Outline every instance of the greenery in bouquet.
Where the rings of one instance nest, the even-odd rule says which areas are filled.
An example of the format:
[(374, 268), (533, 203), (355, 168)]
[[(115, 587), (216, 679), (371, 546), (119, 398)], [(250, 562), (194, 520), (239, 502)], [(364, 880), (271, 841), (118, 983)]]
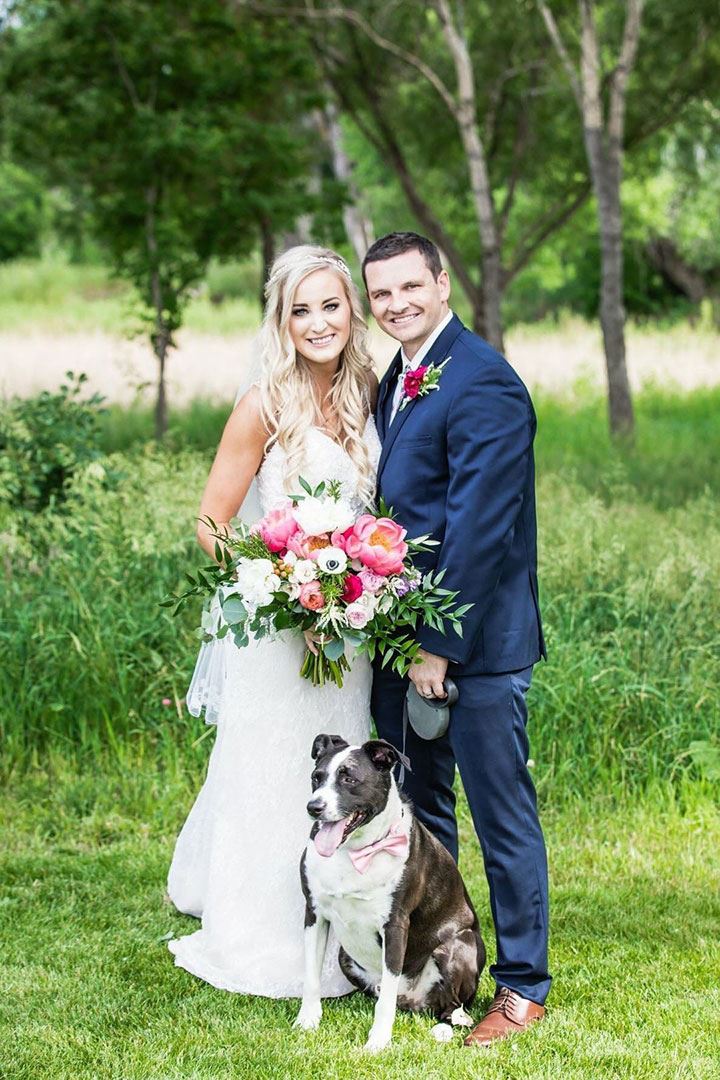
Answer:
[(428, 536), (406, 540), (406, 530), (392, 518), (392, 510), (381, 504), (375, 513), (354, 514), (337, 481), (322, 482), (314, 489), (300, 477), (301, 494), (293, 495), (250, 527), (239, 521), (231, 522), (233, 532), (221, 532), (211, 519), (205, 519), (214, 536), (216, 563), (186, 577), (190, 586), (183, 594), (170, 596), (164, 603), (178, 611), (192, 596), (206, 595), (199, 636), (206, 642), (232, 634), (236, 646), (245, 647), (249, 641), (286, 630), (313, 633), (317, 652), (307, 650), (300, 674), (319, 686), (330, 680), (341, 687), (349, 666), (347, 652), (365, 651), (372, 660), (378, 654), (400, 674), (406, 673), (420, 650), (415, 633), (419, 623), (462, 634), (461, 619), (471, 605), (456, 605), (457, 593), (441, 587), (444, 571), (421, 573), (412, 558), (438, 544)]

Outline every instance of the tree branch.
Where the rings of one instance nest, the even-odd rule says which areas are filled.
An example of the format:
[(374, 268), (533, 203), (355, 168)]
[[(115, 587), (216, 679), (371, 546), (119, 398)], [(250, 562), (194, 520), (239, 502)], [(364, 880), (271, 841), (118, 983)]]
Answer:
[(537, 0), (539, 9), (545, 23), (548, 33), (564, 67), (579, 108), (582, 112), (582, 91), (578, 74), (564, 44), (554, 17), (544, 0)]
[(433, 87), (439, 95), (452, 115), (456, 116), (457, 104), (451, 92), (430, 65), (426, 64), (422, 59), (377, 32), (361, 14), (345, 7), (339, 6), (316, 9), (308, 2), (305, 7), (294, 7), (286, 6), (276, 7), (250, 0), (234, 0), (237, 7), (248, 8), (262, 14), (284, 17), (293, 16), (315, 20), (332, 20), (344, 21), (360, 30), (371, 41), (379, 47), (416, 69)]
[(528, 230), (519, 240), (511, 263), (504, 273), (504, 278), (506, 285), (523, 269), (549, 236), (567, 222), (592, 193), (591, 181), (587, 180), (566, 195), (564, 199), (557, 201), (554, 205), (532, 229)]
[(610, 139), (622, 146), (624, 131), (624, 125), (627, 81), (635, 61), (638, 47), (643, 0), (628, 0), (627, 13), (619, 62), (611, 77), (610, 90), (609, 124), (608, 131)]

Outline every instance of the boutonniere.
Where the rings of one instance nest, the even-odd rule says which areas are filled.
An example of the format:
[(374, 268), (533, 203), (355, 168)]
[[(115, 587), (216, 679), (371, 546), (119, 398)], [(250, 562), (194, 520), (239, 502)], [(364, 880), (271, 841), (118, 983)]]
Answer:
[(431, 391), (439, 389), (439, 382), (443, 369), (452, 356), (448, 356), (440, 365), (421, 365), (416, 368), (407, 371), (403, 380), (403, 389), (398, 411), (402, 411), (414, 399), (428, 395)]

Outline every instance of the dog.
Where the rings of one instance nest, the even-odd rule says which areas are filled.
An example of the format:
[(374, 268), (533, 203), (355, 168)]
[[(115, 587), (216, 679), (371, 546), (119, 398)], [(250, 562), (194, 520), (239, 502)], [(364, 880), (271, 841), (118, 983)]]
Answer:
[(364, 1049), (378, 1052), (390, 1044), (397, 1007), (412, 1011), (429, 1010), (440, 1020), (432, 1032), (439, 1042), (452, 1039), (453, 1025), (470, 1026), (474, 1023), (465, 1010), (472, 1004), (485, 961), (485, 949), (474, 909), (454, 860), (442, 845), (413, 815), (411, 803), (398, 789), (392, 771), (400, 756), (394, 747), (384, 740), (371, 740), (354, 747), (337, 735), (319, 734), (312, 744), (312, 795), (306, 810), (315, 820), (299, 867), (306, 904), (304, 937), (305, 965), (302, 1004), (294, 1026), (309, 1030), (318, 1028), (322, 1013), (320, 979), (330, 926), (340, 943), (339, 962), (342, 970), (352, 984), (376, 999), (373, 1023)]

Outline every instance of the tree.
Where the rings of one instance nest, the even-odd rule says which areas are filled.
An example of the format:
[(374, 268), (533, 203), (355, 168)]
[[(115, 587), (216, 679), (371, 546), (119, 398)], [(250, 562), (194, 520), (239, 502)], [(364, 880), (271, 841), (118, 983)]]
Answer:
[(621, 198), (627, 86), (636, 58), (639, 41), (643, 0), (625, 0), (626, 14), (619, 56), (607, 78), (609, 86), (607, 111), (603, 106), (601, 48), (593, 0), (579, 0), (581, 55), (579, 74), (569, 55), (553, 15), (544, 0), (537, 1), (552, 41), (565, 68), (582, 120), (583, 136), (596, 200), (601, 246), (600, 316), (606, 361), (610, 428), (613, 435), (631, 437), (634, 431), (634, 415), (627, 371), (624, 334), (625, 314), (623, 304), (623, 242)]
[(210, 255), (242, 254), (290, 222), (309, 205), (303, 177), (309, 152), (293, 129), (292, 114), (317, 102), (312, 71), (287, 34), (277, 37), (249, 14), (239, 24), (220, 0), (44, 0), (19, 2), (15, 26), (5, 28), (4, 46), (10, 139), (15, 153), (43, 170), (54, 183), (85, 186), (91, 202), (94, 230), (118, 274), (133, 283), (158, 364), (156, 435), (161, 438), (167, 427), (166, 364), (192, 289), (203, 277)]

